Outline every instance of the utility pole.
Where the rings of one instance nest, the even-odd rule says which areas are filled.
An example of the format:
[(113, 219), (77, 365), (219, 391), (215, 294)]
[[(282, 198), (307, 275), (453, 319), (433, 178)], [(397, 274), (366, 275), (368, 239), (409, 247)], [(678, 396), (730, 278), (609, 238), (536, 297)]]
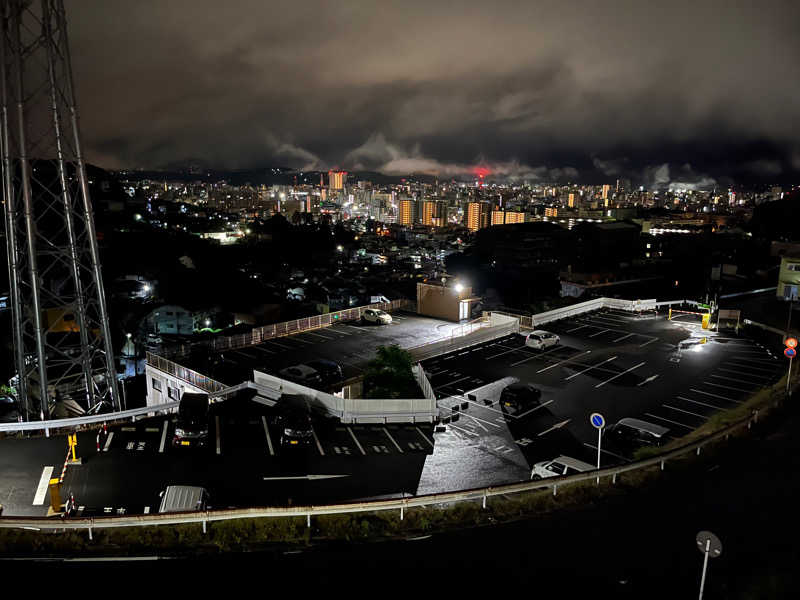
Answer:
[(63, 0), (0, 0), (2, 39), (0, 45), (0, 138), (2, 149), (2, 178), (15, 358), (19, 396), (26, 419), (49, 419), (55, 398), (71, 399), (90, 412), (104, 402), (119, 411), (116, 375), (89, 186), (80, 139)]

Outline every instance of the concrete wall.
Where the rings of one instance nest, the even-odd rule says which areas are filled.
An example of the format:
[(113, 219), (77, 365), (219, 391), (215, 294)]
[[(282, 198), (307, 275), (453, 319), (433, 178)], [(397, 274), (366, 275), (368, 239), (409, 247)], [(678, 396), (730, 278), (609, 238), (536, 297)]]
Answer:
[(473, 298), (472, 287), (465, 287), (458, 293), (454, 287), (447, 287), (417, 283), (417, 313), (423, 315), (458, 322), (459, 318), (459, 300)]

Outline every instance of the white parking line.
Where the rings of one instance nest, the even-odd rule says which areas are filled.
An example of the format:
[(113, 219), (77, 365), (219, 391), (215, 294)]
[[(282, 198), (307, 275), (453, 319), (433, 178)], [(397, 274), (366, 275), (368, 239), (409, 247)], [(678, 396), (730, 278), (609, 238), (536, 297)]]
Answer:
[(480, 434), (477, 433), (460, 427), (450, 422), (449, 426), (454, 429), (462, 432), (468, 435), (471, 435), (476, 437), (480, 437)]
[(562, 349), (558, 346), (557, 346), (547, 351), (535, 354), (532, 354), (526, 358), (511, 364), (510, 366), (516, 366), (532, 359), (538, 358), (560, 349)]
[(550, 404), (555, 401), (552, 399), (548, 401), (518, 415), (509, 415), (517, 419), (519, 419), (533, 412)]
[(395, 440), (386, 427), (383, 427), (383, 430), (387, 436), (397, 449), (400, 453), (403, 453), (403, 450)]
[(498, 425), (489, 421), (466, 413), (462, 413), (464, 417), (468, 417), (476, 421), (476, 422), (480, 422), (485, 423), (494, 427), (500, 428), (500, 425)]
[(663, 407), (680, 412), (703, 419), (704, 420), (708, 420), (707, 416), (692, 412), (665, 404), (662, 404)]
[(645, 362), (642, 362), (622, 372), (609, 379), (602, 382), (596, 385), (595, 388), (598, 388), (614, 380), (623, 375), (640, 367), (645, 364)]
[(602, 330), (596, 333), (592, 334), (587, 337), (591, 338), (600, 335), (609, 331), (611, 330), (609, 329), (602, 329)]
[(274, 456), (274, 450), (271, 439), (267, 423), (266, 416), (262, 415), (261, 419), (262, 419), (263, 428), (264, 430), (268, 447), (268, 450), (271, 456)]
[[(313, 426), (311, 426), (311, 428), (312, 434), (319, 452), (321, 456), (325, 456), (325, 453), (322, 447), (315, 430)], [(361, 449), (363, 454), (364, 453), (363, 449)], [(359, 444), (359, 448), (361, 448), (360, 446)], [(356, 443), (358, 444), (357, 440)], [(351, 434), (352, 436), (352, 431)]]
[(590, 325), (583, 325), (569, 330), (567, 330), (567, 333), (571, 333), (587, 327), (590, 327)]
[(643, 347), (658, 340), (658, 338), (654, 338), (644, 343), (639, 345), (639, 347)]
[(451, 381), (445, 384), (439, 385), (433, 387), (434, 390), (438, 390), (449, 386), (458, 382), (471, 378), (471, 376), (465, 376)]
[(538, 374), (565, 363), (572, 362), (579, 356), (587, 354), (591, 352), (591, 350), (588, 350), (582, 353), (566, 359), (544, 368), (537, 371), (537, 375)]
[(342, 326), (337, 328), (332, 328), (328, 329), (328, 332), (332, 334), (334, 333), (338, 335), (353, 335), (352, 333), (344, 331)]
[(290, 346), (276, 342), (272, 340), (266, 340), (262, 343), (266, 344), (267, 343), (272, 344), (286, 350), (290, 350), (294, 349)]
[(739, 362), (733, 361), (728, 361), (724, 364), (729, 364), (736, 367), (740, 369), (746, 369), (754, 371), (765, 372), (775, 374), (776, 370), (773, 368), (766, 368), (753, 366), (747, 363), (743, 364)]
[(637, 335), (633, 333), (630, 333), (628, 334), (613, 340), (613, 342), (617, 342), (626, 339), (635, 335)]
[[(486, 360), (490, 360), (509, 353), (518, 351), (526, 349), (524, 345), (519, 347), (510, 349), (500, 353), (490, 356), (486, 357), (485, 361)], [(504, 347), (506, 346), (502, 346), (500, 347)]]
[[(632, 462), (631, 460), (625, 457), (606, 450), (601, 447), (601, 452), (609, 455), (628, 463)], [(597, 446), (588, 443), (584, 443), (584, 445), (596, 451), (597, 450)]]
[[(476, 418), (471, 415), (464, 413), (463, 416), (467, 417), (472, 419), (477, 426), (481, 428), (484, 432), (488, 432), (488, 429), (481, 423), (479, 419)], [(496, 425), (491, 423), (489, 423), (494, 426)]]
[(275, 352), (275, 351), (264, 348), (261, 345), (257, 345), (252, 347), (254, 349), (259, 350), (266, 353), (271, 355), (276, 353)]
[(108, 435), (103, 450), (103, 452), (107, 452), (110, 446), (114, 433), (112, 430)]
[(53, 472), (54, 468), (53, 466), (44, 466), (37, 489), (33, 500), (32, 505), (43, 505), (49, 488), (49, 482)]
[(420, 427), (415, 427), (419, 434), (430, 446), (433, 449), (434, 445), (432, 441), (428, 439), (428, 437), (418, 428)]
[(726, 397), (696, 389), (690, 387), (690, 391), (724, 400), (738, 404), (742, 404), (742, 401), (731, 399)]
[(215, 416), (216, 442), (216, 454), (219, 455), (221, 454), (221, 445), (220, 424), (220, 420), (218, 415)]
[(306, 331), (305, 333), (304, 331), (304, 335), (309, 335), (317, 337), (322, 339), (329, 340), (334, 339), (336, 338), (321, 335), (313, 332)]
[(645, 413), (645, 415), (662, 420), (663, 421), (684, 427), (690, 430), (695, 429), (695, 426), (686, 425), (686, 424), (675, 421), (649, 413)]
[(710, 382), (703, 382), (702, 385), (706, 385), (714, 387), (722, 388), (744, 393), (751, 393), (755, 390), (747, 390), (739, 388), (734, 388), (734, 387), (717, 384)]
[(571, 379), (584, 373), (588, 371), (596, 368), (603, 364), (607, 363), (616, 359), (618, 356), (614, 356), (601, 362), (590, 366), (585, 369), (565, 378), (565, 381)]
[(678, 399), (695, 404), (703, 406), (717, 410), (726, 410), (722, 407), (712, 405), (698, 401), (687, 398), (681, 396), (677, 396)]
[(717, 375), (712, 374), (708, 376), (715, 378), (740, 383), (742, 383), (756, 387), (761, 386), (762, 384), (745, 380), (735, 378), (727, 376)]
[(167, 432), (168, 426), (168, 421), (166, 418), (163, 423), (162, 433), (160, 442), (159, 453), (164, 453)]
[(354, 433), (350, 427), (347, 427), (347, 429), (355, 443), (363, 455), (367, 455), (365, 451), (357, 439)]
[(745, 374), (751, 377), (768, 380), (772, 378), (767, 376), (762, 375), (758, 375), (753, 373), (743, 372), (743, 370), (737, 369), (729, 369), (720, 367), (716, 370), (722, 371), (739, 374)]

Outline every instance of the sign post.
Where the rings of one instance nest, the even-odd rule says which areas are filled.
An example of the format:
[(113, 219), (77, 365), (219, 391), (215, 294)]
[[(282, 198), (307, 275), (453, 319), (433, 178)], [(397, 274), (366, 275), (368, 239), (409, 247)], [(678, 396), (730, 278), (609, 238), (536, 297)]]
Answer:
[[(605, 420), (602, 414), (598, 413), (592, 413), (590, 417), (590, 422), (598, 431), (597, 456), (597, 469), (600, 470), (601, 458), (601, 453), (602, 431), (605, 425)], [(597, 478), (597, 485), (600, 481), (599, 475)]]
[(787, 373), (786, 394), (788, 395), (790, 392), (790, 379), (791, 375), (792, 363), (793, 359), (797, 352), (796, 348), (798, 344), (798, 339), (791, 337), (787, 337), (784, 342), (786, 347), (784, 351), (785, 356), (789, 357), (789, 364)]
[(712, 533), (708, 531), (700, 531), (696, 537), (696, 543), (699, 551), (704, 554), (704, 558), (703, 567), (700, 585), (699, 600), (702, 600), (707, 569), (708, 561), (709, 557), (715, 558), (720, 556), (722, 549), (721, 541)]

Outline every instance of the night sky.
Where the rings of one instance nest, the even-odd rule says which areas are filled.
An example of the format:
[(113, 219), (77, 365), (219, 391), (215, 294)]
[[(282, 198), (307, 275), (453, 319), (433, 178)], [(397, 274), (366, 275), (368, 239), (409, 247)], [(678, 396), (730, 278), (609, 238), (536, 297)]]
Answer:
[(797, 181), (800, 174), (800, 2), (792, 1), (498, 1), (434, 2), (430, 0), (374, 1), (269, 0), (66, 0), (73, 65), (86, 154), (90, 161), (107, 168), (151, 168), (196, 161), (215, 168), (287, 166), (308, 170), (335, 167), (401, 174), (421, 172), (455, 177), (481, 164), (494, 173), (538, 179), (603, 183), (625, 175), (648, 185)]

